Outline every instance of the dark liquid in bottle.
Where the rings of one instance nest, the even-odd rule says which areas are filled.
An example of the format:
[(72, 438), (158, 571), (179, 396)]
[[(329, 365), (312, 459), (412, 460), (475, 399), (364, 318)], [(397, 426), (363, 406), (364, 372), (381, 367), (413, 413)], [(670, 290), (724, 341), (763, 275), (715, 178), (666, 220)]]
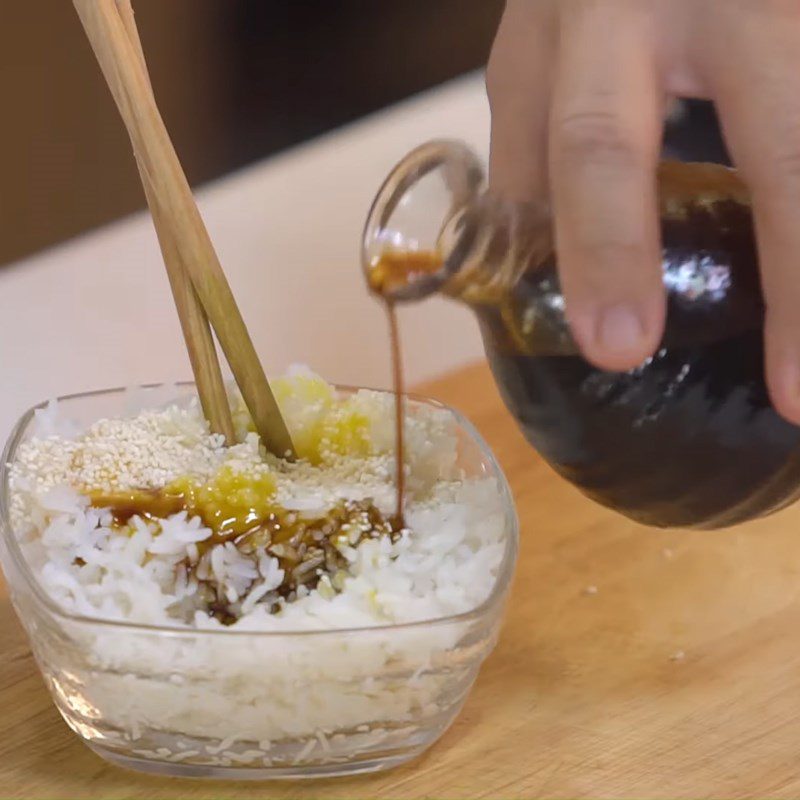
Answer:
[[(710, 528), (726, 526), (775, 511), (796, 499), (800, 482), (800, 429), (784, 420), (772, 407), (765, 384), (763, 346), (763, 307), (751, 213), (733, 174), (700, 165), (669, 165), (661, 170), (663, 269), (668, 308), (665, 334), (659, 350), (635, 371), (614, 374), (596, 368), (581, 357), (570, 337), (553, 256), (530, 264), (506, 291), (481, 297), (480, 285), (473, 282), (468, 300), (479, 319), (489, 362), (505, 402), (529, 441), (558, 472), (593, 499), (647, 525)], [(372, 288), (380, 295), (436, 272), (443, 264), (437, 254), (393, 254), (382, 257), (371, 274)], [(442, 290), (464, 298), (456, 287)]]
[(763, 379), (763, 348), (761, 331), (750, 331), (724, 341), (699, 347), (663, 348), (644, 366), (628, 374), (609, 373), (596, 369), (579, 356), (532, 357), (510, 353), (496, 347), (490, 325), (484, 324), (484, 337), (490, 364), (507, 405), (529, 441), (559, 473), (595, 500), (647, 525), (717, 528), (776, 510), (797, 498), (799, 430), (781, 418), (772, 408)]
[[(599, 370), (578, 355), (527, 355), (509, 338), (507, 323), (490, 307), (479, 312), (486, 351), (502, 396), (530, 443), (565, 477), (591, 498), (647, 525), (713, 528), (730, 525), (777, 510), (796, 499), (800, 473), (800, 429), (781, 418), (771, 405), (764, 379), (763, 314), (752, 222), (748, 208), (723, 200), (710, 206), (685, 204), (679, 216), (662, 220), (664, 282), (668, 293), (667, 328), (661, 348), (639, 368), (622, 374)], [(513, 303), (524, 306), (558, 286), (553, 262), (531, 268), (514, 289)]]

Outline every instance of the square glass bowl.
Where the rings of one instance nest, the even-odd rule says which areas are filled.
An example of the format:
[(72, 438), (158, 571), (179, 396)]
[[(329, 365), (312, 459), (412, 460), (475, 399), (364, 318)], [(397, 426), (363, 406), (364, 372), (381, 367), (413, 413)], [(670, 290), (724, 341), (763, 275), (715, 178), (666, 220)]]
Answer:
[[(10, 436), (0, 469), (0, 558), (15, 610), (26, 631), (41, 673), (58, 709), (70, 728), (101, 757), (128, 768), (165, 775), (241, 779), (319, 777), (383, 770), (410, 760), (434, 743), (456, 718), (486, 657), (495, 645), (517, 555), (518, 523), (508, 484), (489, 448), (473, 426), (457, 412), (427, 400), (409, 398), (408, 413), (421, 404), (443, 408), (453, 416), (458, 442), (458, 465), (467, 476), (494, 479), (502, 500), (504, 552), (492, 591), (482, 604), (467, 613), (414, 623), (379, 627), (282, 633), (226, 629), (202, 630), (111, 621), (81, 616), (61, 609), (47, 596), (28, 565), (9, 519), (9, 463), (14, 461), (20, 444), (32, 436), (36, 409), (26, 412)], [(122, 416), (167, 402), (186, 403), (195, 395), (192, 384), (146, 387), (138, 397), (129, 390), (103, 391), (61, 398), (59, 411), (82, 428), (101, 418)], [(278, 741), (270, 734), (276, 727), (285, 733)]]

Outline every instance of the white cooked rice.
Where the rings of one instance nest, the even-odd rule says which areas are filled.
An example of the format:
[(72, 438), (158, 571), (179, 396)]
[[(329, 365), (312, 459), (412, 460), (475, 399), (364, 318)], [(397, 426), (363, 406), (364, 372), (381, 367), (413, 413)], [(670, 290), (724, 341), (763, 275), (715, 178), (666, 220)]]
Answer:
[[(467, 659), (462, 641), (474, 631), (470, 622), (392, 629), (395, 624), (439, 619), (471, 610), (488, 598), (496, 581), (508, 534), (502, 494), (491, 478), (464, 478), (457, 466), (457, 438), (449, 412), (418, 407), (407, 423), (410, 501), (405, 515), (409, 532), (394, 543), (387, 538), (366, 540), (348, 550), (350, 570), (339, 593), (326, 580), (274, 613), (262, 601), (284, 577), (276, 559), (266, 556), (255, 562), (242, 556), (232, 544), (215, 546), (201, 559), (197, 547), (211, 532), (183, 512), (163, 521), (160, 529), (137, 518), (131, 537), (113, 535), (110, 512), (90, 507), (86, 498), (69, 485), (74, 454), (90, 439), (93, 452), (115, 447), (107, 432), (121, 429), (113, 420), (82, 433), (59, 427), (58, 409), (52, 405), (39, 417), (43, 437), (27, 442), (12, 470), (14, 522), (26, 556), (39, 583), (60, 608), (93, 618), (184, 628), (184, 636), (129, 628), (62, 623), (75, 648), (49, 651), (46, 642), (39, 649), (60, 706), (85, 715), (89, 708), (106, 725), (135, 740), (148, 730), (211, 741), (206, 755), (237, 761), (229, 751), (235, 742), (247, 742), (252, 759), (266, 757), (265, 744), (293, 739), (305, 742), (295, 758), (342, 756), (323, 732), (354, 731), (358, 726), (398, 725), (436, 714), (457, 701), (474, 676), (475, 658)], [(317, 469), (301, 463), (278, 474), (278, 499), (287, 508), (324, 511), (337, 501), (370, 499), (387, 514), (395, 503), (392, 397), (362, 390), (351, 402), (369, 421), (370, 455), (337, 459)], [(137, 419), (168, 442), (171, 462), (151, 465), (155, 486), (178, 477), (177, 468), (203, 478), (227, 462), (244, 466), (261, 461), (255, 437), (231, 449), (201, 431), (203, 419), (197, 406), (140, 411)], [(199, 577), (213, 578), (230, 602), (241, 602), (242, 615), (229, 631), (288, 634), (284, 636), (206, 636), (223, 625), (191, 603)], [(281, 403), (293, 435), (308, 422), (308, 406)], [(53, 457), (43, 477), (36, 471), (43, 452)], [(175, 566), (186, 559), (198, 565), (196, 577)], [(302, 631), (329, 631), (316, 637), (290, 636)], [(373, 628), (369, 633), (335, 633), (348, 628)], [(477, 661), (491, 644), (481, 641)]]

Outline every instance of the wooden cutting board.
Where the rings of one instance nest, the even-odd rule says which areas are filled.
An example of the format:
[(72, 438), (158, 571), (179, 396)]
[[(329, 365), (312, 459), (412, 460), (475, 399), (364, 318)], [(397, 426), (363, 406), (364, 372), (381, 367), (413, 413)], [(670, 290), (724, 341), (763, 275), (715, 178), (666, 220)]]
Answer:
[(800, 797), (800, 508), (726, 533), (661, 532), (642, 528), (592, 504), (554, 475), (523, 441), (501, 404), (485, 366), (478, 366), (431, 383), (422, 390), (465, 411), (487, 438), (512, 482), (522, 525), (521, 557), (500, 645), (485, 666), (459, 720), (434, 748), (414, 763), (380, 775), (305, 783), (238, 784), (182, 781), (140, 776), (105, 764), (80, 743), (59, 718), (43, 686), (4, 591), (0, 599), (0, 796), (12, 798), (126, 798), (379, 798), (791, 798)]

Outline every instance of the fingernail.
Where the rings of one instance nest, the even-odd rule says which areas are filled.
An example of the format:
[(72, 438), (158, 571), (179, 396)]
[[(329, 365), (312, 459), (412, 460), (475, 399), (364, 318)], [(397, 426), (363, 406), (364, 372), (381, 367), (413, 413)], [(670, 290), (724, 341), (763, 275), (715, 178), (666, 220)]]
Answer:
[(609, 355), (624, 355), (640, 349), (644, 331), (639, 315), (630, 306), (618, 305), (606, 309), (602, 312), (598, 321), (596, 332), (597, 345)]

